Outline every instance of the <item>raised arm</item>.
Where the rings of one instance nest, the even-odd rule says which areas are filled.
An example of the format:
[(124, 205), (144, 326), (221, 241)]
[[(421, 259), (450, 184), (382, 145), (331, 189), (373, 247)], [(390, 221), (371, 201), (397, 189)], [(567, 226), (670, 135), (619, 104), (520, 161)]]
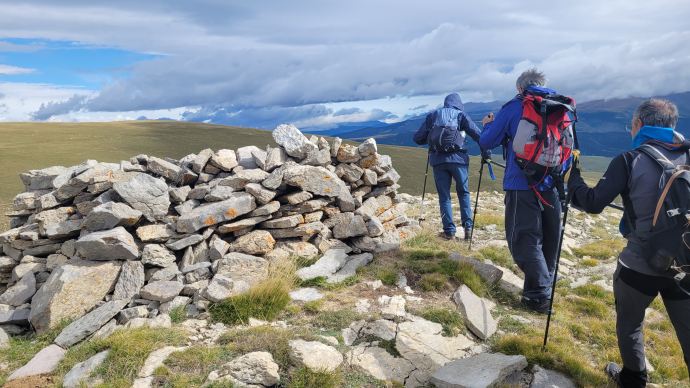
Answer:
[(621, 154), (612, 160), (606, 172), (594, 188), (591, 188), (585, 183), (580, 174), (580, 170), (574, 166), (568, 184), (568, 188), (570, 192), (574, 205), (581, 208), (587, 213), (598, 214), (619, 195), (627, 188), (628, 176), (624, 154)]

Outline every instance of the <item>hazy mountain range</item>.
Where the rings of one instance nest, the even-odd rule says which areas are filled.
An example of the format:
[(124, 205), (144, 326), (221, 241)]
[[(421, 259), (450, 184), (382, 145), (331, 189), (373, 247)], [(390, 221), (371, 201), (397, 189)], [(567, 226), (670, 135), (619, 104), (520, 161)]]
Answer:
[[(588, 101), (578, 105), (578, 121), (576, 128), (580, 145), (583, 155), (613, 157), (625, 150), (630, 149), (631, 143), (630, 133), (625, 130), (625, 126), (630, 124), (634, 111), (645, 98), (634, 98)], [(304, 131), (311, 133), (333, 136), (360, 141), (370, 137), (376, 138), (378, 143), (385, 144), (418, 147), (412, 140), (413, 133), (418, 130), (425, 118), (427, 113), (391, 125), (379, 122), (353, 123), (342, 124), (336, 128), (326, 131)], [(676, 129), (686, 137), (690, 137), (690, 92), (685, 92), (662, 97), (675, 103), (679, 107), (680, 118)], [(485, 103), (465, 103), (465, 109), (479, 126), (483, 117), (490, 112), (497, 113), (505, 102), (500, 101)], [(476, 143), (469, 140), (469, 154), (474, 155), (480, 154)], [(500, 152), (498, 148), (495, 152)]]

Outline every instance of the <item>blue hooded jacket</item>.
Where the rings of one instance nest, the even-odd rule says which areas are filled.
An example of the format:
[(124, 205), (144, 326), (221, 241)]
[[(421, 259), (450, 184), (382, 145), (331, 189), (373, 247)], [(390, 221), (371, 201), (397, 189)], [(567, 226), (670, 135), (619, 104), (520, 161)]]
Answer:
[[(527, 180), (525, 175), (515, 161), (515, 153), (512, 146), (512, 140), (516, 133), (523, 112), (522, 105), (522, 100), (515, 98), (509, 102), (497, 113), (493, 122), (485, 124), (479, 142), (480, 146), (486, 149), (494, 149), (500, 145), (506, 136), (510, 139), (507, 145), (507, 151), (506, 170), (503, 181), (503, 190), (530, 190)], [(553, 190), (553, 179), (548, 177), (540, 184), (535, 188), (539, 191), (549, 191)], [(531, 86), (526, 90), (543, 93), (556, 94), (554, 90), (546, 88)], [(566, 169), (571, 162), (572, 156), (565, 164)]]
[[(465, 111), (460, 96), (456, 93), (448, 95), (445, 99), (444, 104), (444, 108), (453, 108), (461, 111), (458, 117), (458, 130), (463, 131), (472, 138), (475, 142), (479, 142), (479, 139), (482, 132), (476, 125)], [(443, 163), (448, 163), (469, 164), (469, 157), (467, 154), (467, 140), (466, 137), (461, 145), (461, 150), (453, 153), (430, 153), (430, 165), (433, 166)], [(424, 145), (428, 143), (427, 139), (430, 131), (436, 119), (437, 112), (435, 111), (427, 115), (425, 122), (423, 123), (413, 137), (413, 141), (417, 144)]]

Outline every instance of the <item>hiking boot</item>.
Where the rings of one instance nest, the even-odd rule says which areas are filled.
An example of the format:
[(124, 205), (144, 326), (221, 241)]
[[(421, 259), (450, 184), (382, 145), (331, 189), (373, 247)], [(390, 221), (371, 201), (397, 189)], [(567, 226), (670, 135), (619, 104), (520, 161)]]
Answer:
[(621, 383), (620, 376), (622, 369), (619, 365), (614, 362), (609, 362), (611, 363), (608, 363), (604, 370), (607, 375), (610, 379), (614, 381), (619, 388), (623, 388), (623, 384)]
[(471, 239), (472, 238), (473, 228), (471, 227), (466, 227), (464, 230), (464, 238), (466, 241)]
[[(532, 299), (522, 296), (521, 303), (536, 312), (542, 314), (549, 314), (550, 299), (545, 298), (542, 300), (536, 299)], [(551, 312), (554, 313), (554, 311), (552, 308)]]
[(445, 233), (446, 232), (442, 232), (438, 234), (438, 237), (444, 240), (449, 241), (455, 240), (456, 237), (455, 234)]

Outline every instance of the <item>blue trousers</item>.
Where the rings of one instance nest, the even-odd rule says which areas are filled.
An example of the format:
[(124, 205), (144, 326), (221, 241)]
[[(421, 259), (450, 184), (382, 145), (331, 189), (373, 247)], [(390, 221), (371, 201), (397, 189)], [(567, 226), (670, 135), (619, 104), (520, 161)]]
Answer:
[(465, 228), (473, 226), (470, 196), (468, 185), (468, 165), (456, 163), (443, 163), (433, 166), (433, 173), (439, 199), (439, 204), (444, 233), (450, 234), (456, 234), (456, 227), (453, 222), (452, 201), (451, 203), (450, 191), (453, 179), (456, 183), (456, 189), (460, 206), (462, 226)]
[(547, 191), (541, 192), (542, 197), (553, 207), (543, 206), (544, 210), (540, 208), (538, 200), (533, 191), (525, 190), (507, 190), (505, 200), (505, 219), (506, 239), (513, 259), (525, 276), (523, 291), (523, 296), (534, 299), (550, 298), (553, 279), (558, 252), (558, 245), (560, 238), (561, 224), (560, 220), (561, 212), (561, 206), (556, 191)]

